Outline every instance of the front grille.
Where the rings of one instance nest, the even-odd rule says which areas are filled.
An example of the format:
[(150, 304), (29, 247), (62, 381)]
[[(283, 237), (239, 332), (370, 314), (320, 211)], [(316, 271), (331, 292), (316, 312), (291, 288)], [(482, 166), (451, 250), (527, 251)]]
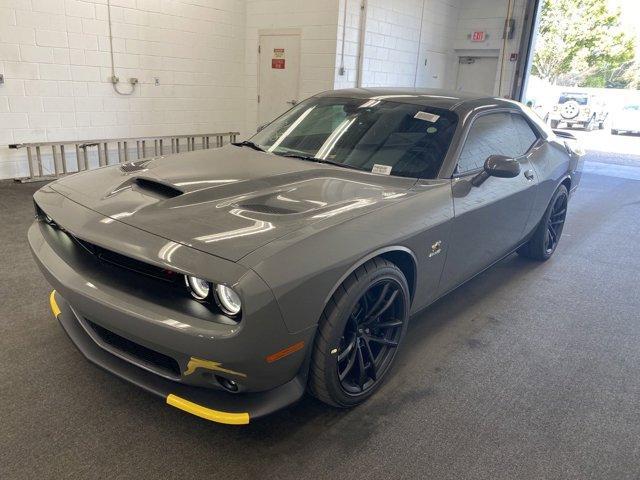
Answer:
[(140, 274), (158, 279), (166, 282), (182, 284), (182, 276), (176, 272), (165, 268), (160, 267), (105, 249), (97, 245), (79, 238), (67, 231), (59, 225), (44, 212), (34, 200), (36, 218), (48, 224), (55, 229), (62, 231), (72, 240), (86, 251), (93, 255), (102, 262), (132, 271)]
[(110, 346), (119, 351), (135, 358), (147, 364), (165, 372), (169, 373), (173, 376), (179, 377), (181, 373), (180, 368), (176, 360), (168, 356), (127, 339), (101, 326), (94, 323), (87, 319), (85, 319), (88, 324), (101, 340)]
[(112, 251), (108, 250), (69, 234), (72, 239), (86, 250), (97, 257), (101, 261), (132, 271), (161, 280), (172, 283), (178, 282), (182, 280), (182, 276), (171, 270), (155, 266)]

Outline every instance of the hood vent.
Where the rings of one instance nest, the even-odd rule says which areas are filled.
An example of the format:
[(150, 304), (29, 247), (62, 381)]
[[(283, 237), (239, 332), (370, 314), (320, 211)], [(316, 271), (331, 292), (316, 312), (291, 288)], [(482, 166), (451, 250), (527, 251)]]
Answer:
[(169, 198), (173, 198), (182, 195), (184, 192), (170, 184), (166, 183), (153, 179), (142, 177), (137, 177), (134, 181), (137, 186), (144, 190), (155, 193), (164, 197)]
[(298, 211), (280, 207), (262, 204), (241, 204), (240, 207), (247, 210), (258, 213), (281, 215), (299, 213)]

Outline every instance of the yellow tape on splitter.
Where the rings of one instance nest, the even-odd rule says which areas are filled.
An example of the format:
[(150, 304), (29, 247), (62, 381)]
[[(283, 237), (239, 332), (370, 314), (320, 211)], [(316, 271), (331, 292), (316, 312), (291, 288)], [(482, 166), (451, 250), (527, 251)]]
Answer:
[(173, 394), (169, 394), (166, 399), (167, 404), (204, 419), (219, 423), (237, 425), (248, 424), (250, 419), (249, 414), (245, 412), (243, 413), (234, 413), (218, 411), (208, 408), (202, 406), (182, 398)]
[(52, 290), (49, 297), (50, 307), (53, 314), (56, 318), (60, 315), (61, 311), (56, 301), (55, 296), (56, 291)]

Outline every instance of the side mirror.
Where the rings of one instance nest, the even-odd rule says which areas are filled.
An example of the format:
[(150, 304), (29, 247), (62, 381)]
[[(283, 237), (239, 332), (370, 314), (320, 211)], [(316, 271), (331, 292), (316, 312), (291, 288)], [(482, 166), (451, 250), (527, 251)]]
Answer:
[(484, 170), (472, 179), (471, 183), (476, 187), (481, 185), (485, 180), (491, 176), (501, 178), (516, 178), (520, 173), (520, 164), (517, 160), (501, 155), (491, 155), (486, 160), (484, 164)]

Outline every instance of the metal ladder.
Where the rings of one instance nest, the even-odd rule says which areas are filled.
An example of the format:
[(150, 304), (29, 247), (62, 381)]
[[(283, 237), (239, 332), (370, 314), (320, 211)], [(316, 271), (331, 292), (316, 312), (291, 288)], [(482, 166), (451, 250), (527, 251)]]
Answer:
[(40, 181), (53, 179), (63, 175), (108, 165), (116, 162), (121, 163), (144, 158), (197, 150), (222, 147), (226, 143), (235, 142), (239, 132), (216, 133), (160, 136), (66, 141), (10, 144), (9, 149), (26, 149), (29, 172), (29, 176), (14, 179), (21, 182)]

